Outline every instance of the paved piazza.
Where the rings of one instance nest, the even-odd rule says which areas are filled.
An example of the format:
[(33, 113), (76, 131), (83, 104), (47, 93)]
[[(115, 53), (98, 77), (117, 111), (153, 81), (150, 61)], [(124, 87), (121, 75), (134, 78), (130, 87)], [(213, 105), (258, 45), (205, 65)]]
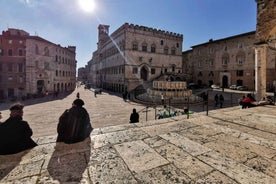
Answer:
[[(72, 93), (67, 95), (61, 94), (56, 99), (51, 96), (25, 101), (24, 116), (24, 120), (28, 121), (28, 122), (33, 130), (33, 137), (37, 138), (43, 136), (55, 135), (58, 131), (56, 130), (59, 116), (67, 109), (71, 107), (73, 100), (75, 100), (77, 92), (81, 93), (80, 94), (80, 98), (84, 100), (85, 104), (84, 106), (87, 110), (90, 116), (93, 128), (100, 128), (110, 126), (112, 125), (129, 124), (129, 118), (133, 108), (135, 108), (139, 111), (141, 121), (152, 120), (155, 118), (155, 111), (152, 107), (148, 112), (148, 117), (146, 117), (146, 112), (145, 106), (136, 103), (130, 102), (124, 102), (121, 97), (115, 96), (119, 94), (115, 94), (111, 93), (109, 94), (105, 92), (100, 95), (98, 94), (96, 98), (94, 96), (94, 92), (89, 90), (84, 90), (84, 87), (79, 87)], [(4, 119), (8, 118), (10, 113), (8, 109), (12, 102), (7, 104), (0, 104), (0, 110), (2, 113)]]
[[(100, 184), (119, 183), (132, 184), (149, 183), (163, 184), (172, 183), (227, 183), (231, 184), (240, 183), (272, 184), (276, 183), (276, 106), (266, 106), (247, 109), (242, 109), (238, 106), (210, 111), (207, 117), (205, 112), (192, 114), (188, 120), (186, 116), (180, 116), (158, 120), (152, 120), (145, 122), (141, 115), (142, 122), (135, 124), (128, 124), (129, 114), (134, 106), (139, 110), (145, 107), (132, 103), (122, 103), (122, 99), (115, 96), (105, 94), (99, 95), (95, 98), (92, 92), (79, 88), (67, 97), (57, 100), (39, 104), (26, 106), (24, 116), (34, 131), (34, 139), (40, 146), (14, 155), (0, 156), (0, 183), (96, 183)], [(63, 143), (55, 143), (57, 119), (64, 109), (69, 107), (75, 97), (77, 91), (80, 91), (81, 96), (85, 101), (85, 106), (89, 111), (94, 129), (90, 137), (83, 142), (67, 145)], [(2, 110), (5, 119), (8, 115), (8, 110)], [(109, 105), (113, 111), (103, 109)], [(112, 124), (117, 126), (106, 126)], [(128, 113), (118, 113), (124, 111)]]

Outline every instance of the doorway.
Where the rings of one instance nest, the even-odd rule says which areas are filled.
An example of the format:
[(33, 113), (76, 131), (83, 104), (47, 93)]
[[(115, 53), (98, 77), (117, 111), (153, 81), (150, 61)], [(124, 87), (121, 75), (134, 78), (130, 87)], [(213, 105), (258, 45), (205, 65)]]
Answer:
[(148, 79), (148, 71), (146, 67), (144, 65), (141, 69), (141, 73), (140, 71), (141, 75), (141, 79), (143, 79), (145, 81), (149, 80)]

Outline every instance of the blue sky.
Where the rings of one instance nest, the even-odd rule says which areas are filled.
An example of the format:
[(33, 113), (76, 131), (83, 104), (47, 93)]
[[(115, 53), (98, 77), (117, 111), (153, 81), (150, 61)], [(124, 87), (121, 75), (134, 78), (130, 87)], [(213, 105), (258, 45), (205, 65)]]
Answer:
[(66, 47), (72, 45), (77, 47), (77, 54), (76, 58), (78, 62), (77, 68), (85, 66), (92, 56), (93, 51), (97, 48), (97, 41), (98, 32), (97, 28), (99, 24), (105, 24), (110, 25), (110, 34), (126, 22), (183, 34), (183, 51), (189, 50), (191, 46), (207, 42), (211, 38), (215, 40), (256, 30), (256, 4), (255, 0), (92, 0), (96, 6), (92, 12), (85, 11), (79, 4), (79, 0), (0, 0), (0, 30), (2, 31), (11, 28), (23, 29), (33, 35), (37, 34), (42, 37), (52, 42)]

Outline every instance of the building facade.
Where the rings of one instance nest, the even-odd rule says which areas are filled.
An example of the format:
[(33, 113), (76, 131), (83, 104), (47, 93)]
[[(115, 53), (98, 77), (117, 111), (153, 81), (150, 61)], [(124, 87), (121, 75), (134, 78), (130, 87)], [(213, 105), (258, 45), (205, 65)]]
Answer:
[[(217, 40), (209, 40), (209, 42), (193, 46), (191, 51), (185, 52), (183, 54), (184, 66), (190, 70), (192, 74), (192, 82), (202, 85), (211, 86), (209, 85), (215, 84), (225, 88), (229, 87), (230, 85), (247, 86), (251, 90), (255, 90), (255, 55), (256, 31), (250, 32), (225, 38)], [(268, 50), (267, 65), (266, 64), (267, 78), (267, 84), (266, 82), (267, 89), (271, 89), (273, 86), (273, 81), (275, 80), (276, 66), (276, 53)]]
[(98, 45), (97, 50), (93, 53), (93, 57), (88, 63), (89, 73), (88, 82), (95, 86), (107, 89), (112, 91), (121, 92), (125, 90), (130, 91), (134, 89), (138, 86), (150, 82), (159, 76), (164, 73), (182, 73), (182, 49), (183, 35), (147, 27), (125, 23), (109, 36), (109, 25), (99, 25), (98, 30)]
[(72, 46), (64, 47), (50, 42), (38, 36), (30, 36), (26, 31), (15, 29), (8, 29), (7, 31), (3, 31), (0, 37), (0, 97), (1, 99), (26, 97), (32, 95), (39, 95), (44, 93), (57, 91), (61, 92), (65, 91), (74, 90), (76, 78), (76, 64), (75, 55), (76, 47)]

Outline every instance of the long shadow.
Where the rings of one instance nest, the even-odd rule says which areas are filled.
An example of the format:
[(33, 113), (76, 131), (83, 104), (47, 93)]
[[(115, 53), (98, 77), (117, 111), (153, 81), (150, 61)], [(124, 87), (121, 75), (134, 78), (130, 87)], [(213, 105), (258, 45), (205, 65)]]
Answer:
[(3, 179), (7, 179), (5, 177), (7, 176), (8, 178), (9, 173), (16, 167), (20, 164), (21, 161), (23, 156), (27, 154), (30, 150), (26, 150), (21, 152), (20, 153), (7, 155), (0, 155), (0, 183), (5, 182), (1, 180)]
[(88, 180), (87, 176), (89, 175), (85, 172), (89, 161), (91, 149), (91, 141), (90, 137), (79, 143), (71, 144), (60, 143), (60, 142), (56, 143), (55, 150), (51, 158), (47, 167), (48, 173), (49, 171), (50, 176), (53, 180), (57, 180), (61, 183), (80, 183), (82, 179), (86, 178)]

